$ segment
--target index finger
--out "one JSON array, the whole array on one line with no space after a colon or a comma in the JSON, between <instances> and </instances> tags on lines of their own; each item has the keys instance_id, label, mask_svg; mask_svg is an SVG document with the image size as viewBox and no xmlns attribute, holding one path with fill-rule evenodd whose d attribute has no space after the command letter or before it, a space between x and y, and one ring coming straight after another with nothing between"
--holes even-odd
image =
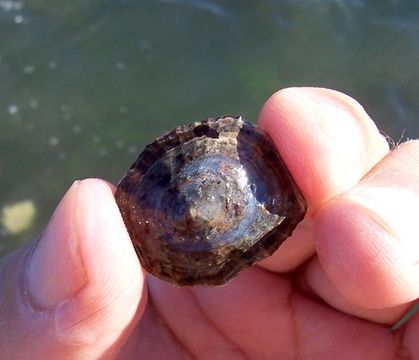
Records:
<instances>
[{"instance_id":1,"label":"index finger","mask_svg":"<svg viewBox=\"0 0 419 360\"><path fill-rule=\"evenodd\" d=\"M261 128L268 132L302 192L308 204L308 213L305 220L298 226L292 237L287 240L274 255L263 262L262 266L274 271L288 271L294 269L314 253L314 245L312 239L311 215L328 200L354 187L365 174L390 151L387 142L360 104L350 97L339 92L320 88L288 88L277 92L269 98L262 108L258 121Z\"/></svg>"}]
</instances>

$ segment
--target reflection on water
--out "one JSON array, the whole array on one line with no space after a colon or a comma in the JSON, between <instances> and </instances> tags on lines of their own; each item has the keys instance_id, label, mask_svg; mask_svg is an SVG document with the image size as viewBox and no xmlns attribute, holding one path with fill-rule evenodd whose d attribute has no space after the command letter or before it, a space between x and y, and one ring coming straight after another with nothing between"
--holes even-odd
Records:
<instances>
[{"instance_id":1,"label":"reflection on water","mask_svg":"<svg viewBox=\"0 0 419 360\"><path fill-rule=\"evenodd\" d=\"M26 231L32 226L36 213L36 208L34 203L30 200L24 200L12 204L6 205L1 209L1 213L0 222L2 226L2 229L5 234L16 235Z\"/></svg>"},{"instance_id":2,"label":"reflection on water","mask_svg":"<svg viewBox=\"0 0 419 360\"><path fill-rule=\"evenodd\" d=\"M224 114L242 114L254 120L265 98L278 88L294 85L317 85L339 89L359 99L376 120L382 130L397 140L404 130L406 137L417 137L419 106L417 99L419 79L419 3L388 1L381 2L325 0L272 1L170 0L109 0L59 2L48 0L19 1L0 0L0 187L0 209L25 199L36 205L37 218L15 234L8 230L3 218L0 234L0 255L40 233L57 202L74 179L92 176L102 177L114 182L120 177L142 147L160 133L178 124Z\"/></svg>"}]
</instances>

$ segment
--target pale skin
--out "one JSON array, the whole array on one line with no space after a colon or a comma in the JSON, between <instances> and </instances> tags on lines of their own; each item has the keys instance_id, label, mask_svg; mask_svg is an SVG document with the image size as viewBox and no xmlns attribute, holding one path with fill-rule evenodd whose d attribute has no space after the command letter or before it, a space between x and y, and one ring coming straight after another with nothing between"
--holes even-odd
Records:
<instances>
[{"instance_id":1,"label":"pale skin","mask_svg":"<svg viewBox=\"0 0 419 360\"><path fill-rule=\"evenodd\" d=\"M0 260L0 355L6 359L80 359L110 358L131 359L279 359L419 359L419 316L415 315L395 332L388 329L411 308L419 296L419 233L417 229L419 209L419 141L407 141L390 152L386 141L361 106L350 97L328 89L294 88L279 91L267 100L260 113L258 124L270 134L308 202L309 210L305 219L290 238L270 257L240 275L225 286L214 288L176 288L145 273L141 268L113 197L115 186L99 179L91 179L75 182L62 199L43 234L35 241Z\"/></svg>"}]
</instances>

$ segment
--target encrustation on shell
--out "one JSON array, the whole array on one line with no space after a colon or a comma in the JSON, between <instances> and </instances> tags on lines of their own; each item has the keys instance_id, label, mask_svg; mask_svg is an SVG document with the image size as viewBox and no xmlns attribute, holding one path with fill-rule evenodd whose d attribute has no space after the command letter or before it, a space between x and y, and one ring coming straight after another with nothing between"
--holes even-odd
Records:
<instances>
[{"instance_id":1,"label":"encrustation on shell","mask_svg":"<svg viewBox=\"0 0 419 360\"><path fill-rule=\"evenodd\" d=\"M148 272L177 286L198 285L214 286L224 284L239 272L273 253L292 232L305 215L306 203L269 136L264 132L241 117L224 116L177 127L148 145L118 184L115 197L125 224L142 265Z\"/></svg>"}]
</instances>

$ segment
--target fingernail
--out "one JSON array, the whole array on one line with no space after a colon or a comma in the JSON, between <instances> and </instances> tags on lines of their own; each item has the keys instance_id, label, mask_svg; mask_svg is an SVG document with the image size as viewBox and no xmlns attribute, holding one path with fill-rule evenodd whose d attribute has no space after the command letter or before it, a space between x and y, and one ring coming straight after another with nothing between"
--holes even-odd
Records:
<instances>
[{"instance_id":1,"label":"fingernail","mask_svg":"<svg viewBox=\"0 0 419 360\"><path fill-rule=\"evenodd\" d=\"M419 243L417 240L417 215L419 212L419 199L414 192L406 188L383 186L378 187L360 186L349 192L350 199L354 201L368 209L377 223L387 232L392 235L392 238L397 239L400 247L404 252L405 256L414 264L419 261Z\"/></svg>"},{"instance_id":2,"label":"fingernail","mask_svg":"<svg viewBox=\"0 0 419 360\"><path fill-rule=\"evenodd\" d=\"M78 194L79 180L72 185L63 198L56 209L47 227L41 237L33 253L27 268L27 287L32 304L44 309L53 309L64 300L69 299L81 290L88 280L84 269L80 252L78 233Z\"/></svg>"},{"instance_id":3,"label":"fingernail","mask_svg":"<svg viewBox=\"0 0 419 360\"><path fill-rule=\"evenodd\" d=\"M343 94L332 92L323 93L322 90L304 89L303 93L315 107L311 106L313 112L313 116L317 119L316 123L330 142L347 142L351 144L351 148L362 148L362 142L363 138L362 129L358 124L355 116L353 116L353 109L355 105L351 106L348 104L349 100L352 104L357 104L357 108L362 109L362 107L353 100ZM316 109L318 109L318 115L317 113Z\"/></svg>"}]
</instances>

